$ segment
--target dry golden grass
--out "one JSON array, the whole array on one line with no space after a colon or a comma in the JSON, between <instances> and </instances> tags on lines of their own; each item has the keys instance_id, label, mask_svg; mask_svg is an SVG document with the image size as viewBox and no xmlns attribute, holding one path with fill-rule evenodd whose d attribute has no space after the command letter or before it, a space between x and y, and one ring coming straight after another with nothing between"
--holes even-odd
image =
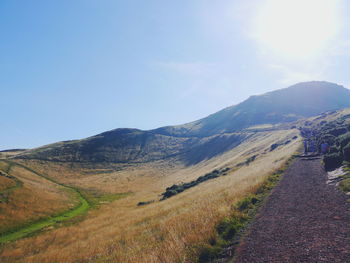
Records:
<instances>
[{"instance_id":1,"label":"dry golden grass","mask_svg":"<svg viewBox=\"0 0 350 263\"><path fill-rule=\"evenodd\" d=\"M9 168L9 164L7 162L1 161L0 162L0 170L4 172L7 172Z\"/></svg>"},{"instance_id":2,"label":"dry golden grass","mask_svg":"<svg viewBox=\"0 0 350 263\"><path fill-rule=\"evenodd\" d=\"M10 170L9 175L16 177L23 185L15 189L9 193L6 202L0 202L0 233L8 231L30 222L56 214L68 209L75 204L70 200L74 200L70 193L62 189L61 187L22 168L14 165ZM15 184L14 180L10 180Z\"/></svg>"},{"instance_id":3,"label":"dry golden grass","mask_svg":"<svg viewBox=\"0 0 350 263\"><path fill-rule=\"evenodd\" d=\"M0 176L0 192L1 192L6 189L12 187L14 187L16 184L16 182L12 179L2 176Z\"/></svg>"},{"instance_id":4,"label":"dry golden grass","mask_svg":"<svg viewBox=\"0 0 350 263\"><path fill-rule=\"evenodd\" d=\"M9 151L4 151L0 152L0 158L6 158L11 157L24 152L24 150L13 150Z\"/></svg>"},{"instance_id":5,"label":"dry golden grass","mask_svg":"<svg viewBox=\"0 0 350 263\"><path fill-rule=\"evenodd\" d=\"M214 228L218 221L231 212L232 205L249 193L255 190L264 180L268 174L282 165L285 160L295 152L300 145L300 140L294 140L289 144L279 147L272 152L269 151L271 144L286 141L299 133L295 129L286 131L262 132L256 134L233 150L209 160L190 167L185 167L175 163L161 162L136 166L129 166L120 171L115 171L107 173L88 173L87 168L71 167L67 164L26 162L28 166L44 169L50 176L80 187L91 188L97 188L104 191L121 192L132 191L134 194L104 206L97 210L91 210L85 220L75 225L53 230L34 237L21 240L5 246L0 255L2 262L119 262L127 263L150 262L194 262L200 245L206 242L214 233ZM161 202L157 201L149 205L141 207L135 205L140 201L159 200L159 194L163 192L165 188L175 183L190 181L214 169L232 167L231 171L228 175L207 181L180 194ZM257 154L256 160L248 166L242 166L238 169L236 165ZM59 178L60 173L66 174Z\"/></svg>"}]
</instances>

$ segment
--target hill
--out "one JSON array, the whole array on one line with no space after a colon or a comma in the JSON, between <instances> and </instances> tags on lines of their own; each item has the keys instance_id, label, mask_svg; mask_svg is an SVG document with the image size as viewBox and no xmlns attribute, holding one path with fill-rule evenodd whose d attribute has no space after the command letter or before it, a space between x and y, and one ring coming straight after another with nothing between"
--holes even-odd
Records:
<instances>
[{"instance_id":1,"label":"hill","mask_svg":"<svg viewBox=\"0 0 350 263\"><path fill-rule=\"evenodd\" d=\"M236 146L254 133L245 129L254 125L267 124L289 123L305 117L314 116L323 112L337 110L350 106L350 90L336 84L327 82L314 81L300 83L287 88L256 96L252 96L240 104L229 107L202 119L182 125L164 127L148 131L144 131L136 129L118 129L106 132L81 140L62 142L45 146L19 154L17 158L81 162L106 162L129 163L149 162L174 157L187 164L193 164L211 158Z\"/></svg>"},{"instance_id":2,"label":"hill","mask_svg":"<svg viewBox=\"0 0 350 263\"><path fill-rule=\"evenodd\" d=\"M302 131L314 125L330 125L343 116L349 116L349 109L288 123L271 124L255 121L252 125L207 136L174 135L134 129L117 129L81 140L61 142L22 152L15 152L0 162L0 169L5 176L0 176L0 191L7 192L6 202L0 203L4 209L0 219L11 224L5 230L17 229L21 233L43 221L46 225L35 232L30 232L28 237L2 246L0 253L1 262L129 262L169 262L182 261L186 257L195 262L204 244L212 243L218 224L232 214L232 207L261 187L268 176L279 170L301 145L299 126ZM90 205L83 212L70 217L83 203L81 197ZM162 198L169 189L177 192L166 199ZM13 168L9 171L7 163L13 163ZM46 214L41 220L36 217ZM16 221L8 219L15 217Z\"/></svg>"},{"instance_id":3,"label":"hill","mask_svg":"<svg viewBox=\"0 0 350 263\"><path fill-rule=\"evenodd\" d=\"M193 136L202 137L225 132L234 132L250 126L261 124L271 124L295 121L302 118L314 116L324 112L338 110L343 108L350 107L350 91L342 86L333 83L322 81L313 81L311 82L305 82L296 84L287 88L270 92L257 96L252 96L238 105L231 106L202 119L184 125L164 127L154 130L158 133L175 136Z\"/></svg>"}]
</instances>

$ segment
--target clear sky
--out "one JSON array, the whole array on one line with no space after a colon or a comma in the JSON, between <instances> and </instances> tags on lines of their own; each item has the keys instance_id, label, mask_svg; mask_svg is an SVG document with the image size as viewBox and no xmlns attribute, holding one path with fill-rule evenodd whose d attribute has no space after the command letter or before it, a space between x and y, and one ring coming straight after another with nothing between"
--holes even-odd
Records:
<instances>
[{"instance_id":1,"label":"clear sky","mask_svg":"<svg viewBox=\"0 0 350 263\"><path fill-rule=\"evenodd\" d=\"M49 1L1 0L0 5L0 81L1 101L0 149L35 147L62 140L83 138L108 130L121 127L149 129L167 125L181 124L198 119L226 107L240 102L253 94L259 94L306 80L327 80L350 87L349 61L350 55L350 28L349 24L350 2L343 0L223 0L219 1L205 0L113 0L69 0Z\"/></svg>"}]
</instances>

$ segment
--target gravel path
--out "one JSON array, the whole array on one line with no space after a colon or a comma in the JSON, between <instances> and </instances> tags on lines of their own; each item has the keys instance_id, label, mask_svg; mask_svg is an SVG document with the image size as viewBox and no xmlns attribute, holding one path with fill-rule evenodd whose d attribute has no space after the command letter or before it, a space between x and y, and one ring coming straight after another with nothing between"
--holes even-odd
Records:
<instances>
[{"instance_id":1,"label":"gravel path","mask_svg":"<svg viewBox=\"0 0 350 263\"><path fill-rule=\"evenodd\" d=\"M298 159L289 167L280 183L275 189L251 226L248 233L236 251L237 257L235 263L276 262L286 263L291 262L333 262L350 263L350 203L346 203L346 196L331 186L326 184L326 173L321 165L321 159Z\"/></svg>"}]
</instances>

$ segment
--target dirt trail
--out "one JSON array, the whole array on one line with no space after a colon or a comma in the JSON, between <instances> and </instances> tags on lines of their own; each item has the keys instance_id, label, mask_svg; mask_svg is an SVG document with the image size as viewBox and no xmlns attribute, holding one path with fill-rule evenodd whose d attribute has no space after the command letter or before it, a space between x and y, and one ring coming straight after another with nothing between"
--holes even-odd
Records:
<instances>
[{"instance_id":1,"label":"dirt trail","mask_svg":"<svg viewBox=\"0 0 350 263\"><path fill-rule=\"evenodd\" d=\"M347 197L333 186L326 184L326 173L321 165L321 159L297 159L286 172L280 184L276 187L250 228L248 233L236 251L236 263L289 262L339 262L343 263L350 262L350 203L346 202Z\"/></svg>"}]
</instances>

